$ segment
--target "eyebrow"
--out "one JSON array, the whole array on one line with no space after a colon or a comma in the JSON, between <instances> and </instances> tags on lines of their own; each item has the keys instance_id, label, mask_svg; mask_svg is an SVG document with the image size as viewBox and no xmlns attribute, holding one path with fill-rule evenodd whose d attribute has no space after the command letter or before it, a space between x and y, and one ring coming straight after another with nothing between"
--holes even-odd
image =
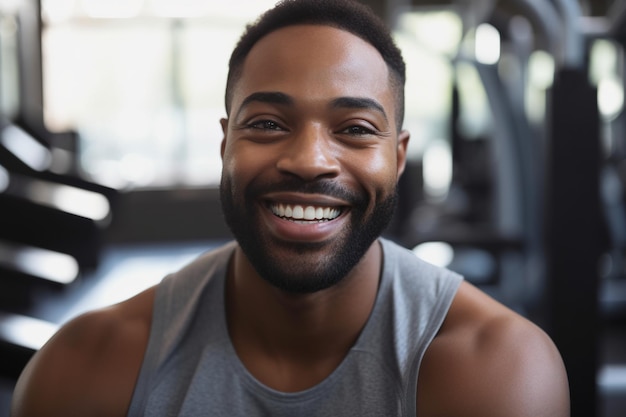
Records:
<instances>
[{"instance_id":1,"label":"eyebrow","mask_svg":"<svg viewBox=\"0 0 626 417\"><path fill-rule=\"evenodd\" d=\"M286 105L290 105L294 103L294 99L286 94L279 92L255 92L246 97L242 102L237 113L253 102L259 102L264 103Z\"/></svg>"},{"instance_id":2,"label":"eyebrow","mask_svg":"<svg viewBox=\"0 0 626 417\"><path fill-rule=\"evenodd\" d=\"M382 105L375 100L369 98L359 97L340 97L331 101L330 108L337 109L370 109L378 112L388 121L387 115ZM277 92L255 92L246 97L242 102L239 108L238 113L247 106L254 102L284 105L293 105L295 102L293 98L285 93Z\"/></svg>"},{"instance_id":3,"label":"eyebrow","mask_svg":"<svg viewBox=\"0 0 626 417\"><path fill-rule=\"evenodd\" d=\"M348 109L369 109L374 110L382 114L386 121L388 121L386 113L383 107L380 103L375 100L367 98L357 97L340 97L331 101L331 108L335 108L337 109L341 108Z\"/></svg>"}]
</instances>

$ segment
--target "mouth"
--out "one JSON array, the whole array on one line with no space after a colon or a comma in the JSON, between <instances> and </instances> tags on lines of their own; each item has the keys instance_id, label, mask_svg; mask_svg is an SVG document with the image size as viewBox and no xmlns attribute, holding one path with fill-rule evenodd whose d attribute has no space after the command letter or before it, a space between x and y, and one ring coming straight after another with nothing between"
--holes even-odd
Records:
<instances>
[{"instance_id":1,"label":"mouth","mask_svg":"<svg viewBox=\"0 0 626 417\"><path fill-rule=\"evenodd\" d=\"M270 203L269 208L274 215L282 219L302 224L322 223L332 221L341 215L343 211L341 207L331 206L307 205L279 203Z\"/></svg>"}]
</instances>

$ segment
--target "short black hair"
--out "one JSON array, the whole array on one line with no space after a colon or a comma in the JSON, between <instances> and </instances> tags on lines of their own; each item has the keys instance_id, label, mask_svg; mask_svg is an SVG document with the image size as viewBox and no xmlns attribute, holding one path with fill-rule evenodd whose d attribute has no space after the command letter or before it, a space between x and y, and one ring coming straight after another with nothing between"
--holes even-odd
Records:
<instances>
[{"instance_id":1,"label":"short black hair","mask_svg":"<svg viewBox=\"0 0 626 417\"><path fill-rule=\"evenodd\" d=\"M263 14L254 22L247 25L245 30L235 47L230 58L225 97L226 111L229 115L234 85L241 75L243 63L249 52L260 39L272 32L285 27L306 24L331 26L348 32L364 40L376 48L381 55L390 70L390 84L396 95L396 114L398 131L400 130L404 116L404 88L406 77L405 62L399 49L396 45L386 24L367 6L355 0L282 0Z\"/></svg>"}]
</instances>

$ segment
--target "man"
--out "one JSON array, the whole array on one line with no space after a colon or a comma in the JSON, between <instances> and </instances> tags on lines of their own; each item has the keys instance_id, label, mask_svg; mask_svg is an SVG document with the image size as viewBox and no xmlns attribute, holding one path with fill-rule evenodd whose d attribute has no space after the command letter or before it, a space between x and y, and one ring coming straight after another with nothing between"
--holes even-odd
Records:
<instances>
[{"instance_id":1,"label":"man","mask_svg":"<svg viewBox=\"0 0 626 417\"><path fill-rule=\"evenodd\" d=\"M422 263L409 251L379 237L394 211L397 181L405 166L408 133L402 130L404 66L401 56L381 22L365 8L351 1L299 0L281 3L248 28L232 55L226 93L227 119L223 120L221 196L226 220L237 240L204 255L160 284L122 303L78 317L64 326L30 361L17 384L13 404L13 416L266 416L409 416L552 417L569 415L567 379L561 359L550 339L534 325L465 282L454 273Z\"/></svg>"}]
</instances>

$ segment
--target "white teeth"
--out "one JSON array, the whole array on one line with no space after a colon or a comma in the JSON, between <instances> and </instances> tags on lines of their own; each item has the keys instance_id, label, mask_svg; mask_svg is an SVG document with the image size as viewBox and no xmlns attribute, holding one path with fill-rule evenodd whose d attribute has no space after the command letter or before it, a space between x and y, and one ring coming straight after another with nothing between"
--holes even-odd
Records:
<instances>
[{"instance_id":1,"label":"white teeth","mask_svg":"<svg viewBox=\"0 0 626 417\"><path fill-rule=\"evenodd\" d=\"M305 206L298 205L272 204L270 207L273 213L277 216L297 220L304 220L311 221L315 220L322 221L332 220L340 215L340 210L336 208L325 207Z\"/></svg>"},{"instance_id":2,"label":"white teeth","mask_svg":"<svg viewBox=\"0 0 626 417\"><path fill-rule=\"evenodd\" d=\"M311 206L307 206L304 211L304 219L307 220L314 220L315 218L316 209L315 208Z\"/></svg>"}]
</instances>

